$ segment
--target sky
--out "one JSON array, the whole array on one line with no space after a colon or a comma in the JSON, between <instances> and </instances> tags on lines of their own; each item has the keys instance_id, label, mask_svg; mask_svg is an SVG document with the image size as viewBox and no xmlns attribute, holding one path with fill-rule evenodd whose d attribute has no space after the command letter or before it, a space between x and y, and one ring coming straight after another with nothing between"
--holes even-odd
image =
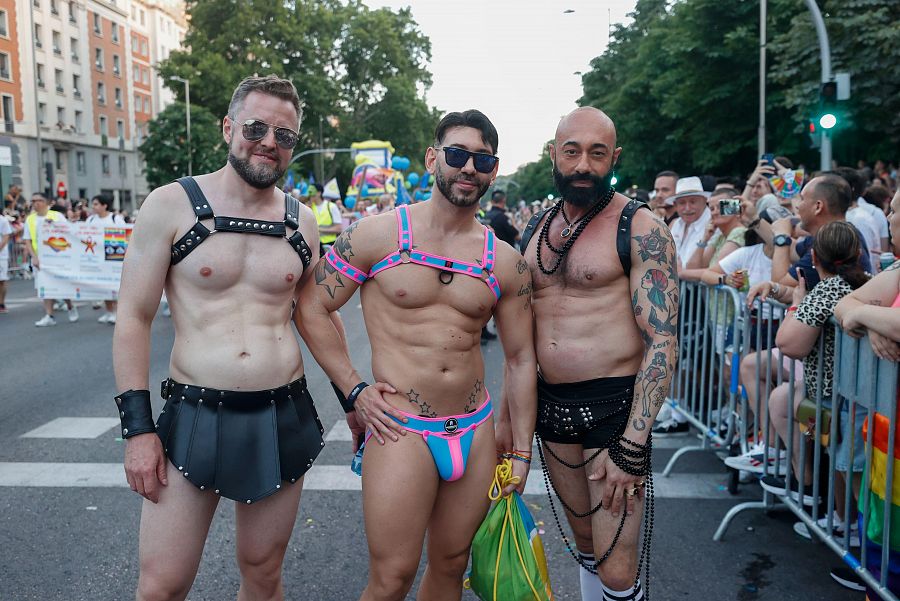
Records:
<instances>
[{"instance_id":1,"label":"sky","mask_svg":"<svg viewBox=\"0 0 900 601\"><path fill-rule=\"evenodd\" d=\"M607 45L609 23L625 23L636 2L629 0L363 0L371 8L387 7L395 10L409 6L422 32L431 39L432 57L429 68L433 76L433 84L426 94L427 103L445 112L477 108L486 114L497 128L499 136L500 175L512 174L520 165L539 159L544 144L553 137L559 119L577 106L576 101L582 94L580 72L588 72L591 59L603 53Z\"/></svg>"}]
</instances>

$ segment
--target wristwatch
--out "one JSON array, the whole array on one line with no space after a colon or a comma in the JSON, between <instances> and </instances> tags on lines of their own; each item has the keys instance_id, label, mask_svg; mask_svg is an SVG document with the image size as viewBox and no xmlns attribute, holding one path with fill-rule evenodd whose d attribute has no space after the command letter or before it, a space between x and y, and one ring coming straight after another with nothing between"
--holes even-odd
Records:
<instances>
[{"instance_id":1,"label":"wristwatch","mask_svg":"<svg viewBox=\"0 0 900 601\"><path fill-rule=\"evenodd\" d=\"M773 238L773 242L774 246L779 247L783 247L790 246L791 242L791 237L787 235L783 234L778 234Z\"/></svg>"}]
</instances>

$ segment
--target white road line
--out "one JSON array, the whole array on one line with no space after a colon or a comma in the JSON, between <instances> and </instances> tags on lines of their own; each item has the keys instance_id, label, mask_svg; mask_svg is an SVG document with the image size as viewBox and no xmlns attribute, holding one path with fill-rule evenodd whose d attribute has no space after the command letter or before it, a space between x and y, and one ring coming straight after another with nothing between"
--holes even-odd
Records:
<instances>
[{"instance_id":1,"label":"white road line","mask_svg":"<svg viewBox=\"0 0 900 601\"><path fill-rule=\"evenodd\" d=\"M118 418L98 417L61 417L50 421L22 435L21 438L51 438L74 439L91 439L96 438L120 423Z\"/></svg>"},{"instance_id":2,"label":"white road line","mask_svg":"<svg viewBox=\"0 0 900 601\"><path fill-rule=\"evenodd\" d=\"M0 462L0 487L60 487L115 488L127 486L122 463L52 463ZM667 479L656 474L654 480L655 493L658 498L704 499L735 499L722 489L724 473L703 473L699 474L678 474ZM327 491L361 491L361 478L352 473L348 465L315 465L306 476L303 489ZM542 475L539 470L532 470L526 486L526 495L547 495Z\"/></svg>"},{"instance_id":3,"label":"white road line","mask_svg":"<svg viewBox=\"0 0 900 601\"><path fill-rule=\"evenodd\" d=\"M348 426L346 420L342 419L335 422L335 423L329 430L326 435L324 440L327 442L352 442L352 436Z\"/></svg>"}]
</instances>

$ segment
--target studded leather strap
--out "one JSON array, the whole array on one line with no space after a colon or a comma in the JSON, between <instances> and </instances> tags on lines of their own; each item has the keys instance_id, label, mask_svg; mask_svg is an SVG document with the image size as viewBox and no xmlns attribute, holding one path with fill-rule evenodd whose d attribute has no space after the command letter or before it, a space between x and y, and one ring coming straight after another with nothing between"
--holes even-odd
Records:
<instances>
[{"instance_id":1,"label":"studded leather strap","mask_svg":"<svg viewBox=\"0 0 900 601\"><path fill-rule=\"evenodd\" d=\"M184 177L176 180L185 190L191 203L192 208L199 221L202 220L213 218L214 214L208 203L208 202L195 180L191 177Z\"/></svg>"},{"instance_id":2,"label":"studded leather strap","mask_svg":"<svg viewBox=\"0 0 900 601\"><path fill-rule=\"evenodd\" d=\"M256 220L250 220L241 218L217 216L214 221L216 231L221 232L248 233L254 233L264 235L280 237L284 237L286 233L285 223Z\"/></svg>"}]
</instances>

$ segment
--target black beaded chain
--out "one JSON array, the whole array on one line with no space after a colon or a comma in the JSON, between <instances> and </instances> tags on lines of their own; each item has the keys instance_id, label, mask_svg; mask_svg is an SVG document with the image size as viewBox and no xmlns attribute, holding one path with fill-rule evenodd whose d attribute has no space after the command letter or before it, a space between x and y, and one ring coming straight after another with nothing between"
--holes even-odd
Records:
<instances>
[{"instance_id":1,"label":"black beaded chain","mask_svg":"<svg viewBox=\"0 0 900 601\"><path fill-rule=\"evenodd\" d=\"M650 575L650 556L652 535L654 520L654 491L652 471L650 464L650 457L652 450L652 441L649 437L646 445L640 445L621 436L608 450L615 464L628 474L645 477L645 510L643 518L643 539L634 586L640 581L641 572L645 573L644 588L645 599L649 601ZM610 556L620 537L627 515L624 510L616 532L609 548L596 562L593 566L584 561L575 550L564 530L553 500L553 492L558 497L563 507L576 517L586 517L592 515L602 507L602 503L582 514L573 510L560 495L552 481L543 451L545 445L538 434L535 434L539 454L549 503L556 524L568 552L579 565L591 574L598 574L597 567ZM580 464L571 464L559 458L550 447L546 446L549 453L563 465L572 469L584 467L604 449L599 449L591 458ZM622 466L613 456L620 458L624 455L636 458L640 456L643 461L623 461ZM629 445L639 450L634 450L622 447L622 441ZM645 470L635 474L641 466Z\"/></svg>"},{"instance_id":2,"label":"black beaded chain","mask_svg":"<svg viewBox=\"0 0 900 601\"><path fill-rule=\"evenodd\" d=\"M552 275L558 270L564 258L588 223L610 203L615 193L614 188L610 188L606 196L595 204L588 213L576 222L580 222L571 236L566 241L560 250L553 246L549 239L549 230L551 222L560 211L565 201L562 199L550 209L548 216L539 234L539 240L537 252L537 260L540 270L547 275ZM549 270L544 267L541 255L541 245L545 243L548 249L558 256L555 265Z\"/></svg>"}]
</instances>

